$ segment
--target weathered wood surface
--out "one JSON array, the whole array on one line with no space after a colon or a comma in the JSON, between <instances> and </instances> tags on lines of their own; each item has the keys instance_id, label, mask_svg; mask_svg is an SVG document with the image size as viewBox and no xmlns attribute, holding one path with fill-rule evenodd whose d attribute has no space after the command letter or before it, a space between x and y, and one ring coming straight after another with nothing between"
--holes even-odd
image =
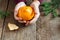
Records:
<instances>
[{"instance_id":1,"label":"weathered wood surface","mask_svg":"<svg viewBox=\"0 0 60 40\"><path fill-rule=\"evenodd\" d=\"M7 4L7 0L0 0L0 10L6 11ZM4 19L0 19L0 40L1 40L2 36L1 38L2 35L2 33L3 25Z\"/></svg>"},{"instance_id":2,"label":"weathered wood surface","mask_svg":"<svg viewBox=\"0 0 60 40\"><path fill-rule=\"evenodd\" d=\"M2 40L36 40L36 24L28 25L30 26L25 26L21 24L14 20L13 13L15 5L14 1L12 0L9 1L8 11L11 11L11 14L8 18L7 16L5 23L3 31L4 29L3 34L3 35L2 38L3 36ZM9 31L8 26L7 27L8 23L13 23L19 26L21 28L19 30L13 31Z\"/></svg>"},{"instance_id":3,"label":"weathered wood surface","mask_svg":"<svg viewBox=\"0 0 60 40\"><path fill-rule=\"evenodd\" d=\"M11 13L9 17L6 17L6 19L5 19L6 21L5 21L4 30L2 26L3 26L3 19L2 20L0 19L0 40L60 40L60 17L52 18L51 14L48 15L48 16L40 16L39 19L36 24L33 24L26 27L24 25L18 23L17 21L15 21L13 16L13 11L14 11L15 4L14 1L12 0L9 1L8 10L7 11L10 11ZM20 28L18 30L15 30L15 31L10 31L7 25L8 25L8 23L13 23L19 26ZM3 1L3 5L1 1L0 4L1 6L0 7L3 10L5 11L6 10L6 6L7 6L7 0L5 0ZM3 33L2 33L2 29L3 29ZM49 0L46 1L49 1ZM2 35L1 35L2 34Z\"/></svg>"},{"instance_id":4,"label":"weathered wood surface","mask_svg":"<svg viewBox=\"0 0 60 40\"><path fill-rule=\"evenodd\" d=\"M53 19L51 14L47 15L49 16L40 16L39 20L37 22L37 40L60 40L60 29L59 31L60 27L60 17L54 18ZM50 2L50 0L46 0L44 1ZM42 13L41 12L41 14L42 14Z\"/></svg>"},{"instance_id":5,"label":"weathered wood surface","mask_svg":"<svg viewBox=\"0 0 60 40\"><path fill-rule=\"evenodd\" d=\"M47 16L40 16L38 21L37 22L37 33L36 31L37 35L37 40L60 40L60 17L52 18L52 15L50 14ZM49 2L51 1L49 0L43 0ZM42 13L41 12L41 14L42 14Z\"/></svg>"},{"instance_id":6,"label":"weathered wood surface","mask_svg":"<svg viewBox=\"0 0 60 40\"><path fill-rule=\"evenodd\" d=\"M41 22L40 21L38 21L37 26L38 28L37 28L37 40L60 40L60 18L58 17L53 19L50 19L48 17L41 17L41 19L40 20L41 20ZM40 23L40 25L39 24ZM47 19L46 18L47 18Z\"/></svg>"}]
</instances>

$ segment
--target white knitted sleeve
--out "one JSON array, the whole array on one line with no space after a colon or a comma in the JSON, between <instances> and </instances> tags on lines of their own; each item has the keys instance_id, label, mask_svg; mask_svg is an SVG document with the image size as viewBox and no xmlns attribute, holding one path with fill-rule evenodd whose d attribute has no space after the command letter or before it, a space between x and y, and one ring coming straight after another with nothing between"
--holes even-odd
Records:
<instances>
[{"instance_id":1,"label":"white knitted sleeve","mask_svg":"<svg viewBox=\"0 0 60 40\"><path fill-rule=\"evenodd\" d=\"M38 19L40 15L39 8L40 2L38 1L36 1L32 3L34 6L35 13L36 13L34 18L29 22L31 23L35 23Z\"/></svg>"},{"instance_id":2,"label":"white knitted sleeve","mask_svg":"<svg viewBox=\"0 0 60 40\"><path fill-rule=\"evenodd\" d=\"M27 5L23 2L19 2L15 7L14 12L14 18L17 19L19 18L16 16L20 7L25 6Z\"/></svg>"}]
</instances>

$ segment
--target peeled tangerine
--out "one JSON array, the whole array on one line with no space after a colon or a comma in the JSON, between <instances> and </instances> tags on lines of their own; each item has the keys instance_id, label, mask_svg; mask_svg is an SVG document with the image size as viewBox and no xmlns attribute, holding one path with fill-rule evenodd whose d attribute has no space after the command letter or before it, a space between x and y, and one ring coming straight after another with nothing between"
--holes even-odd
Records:
<instances>
[{"instance_id":1,"label":"peeled tangerine","mask_svg":"<svg viewBox=\"0 0 60 40\"><path fill-rule=\"evenodd\" d=\"M24 6L20 8L19 7L18 13L18 17L24 19L22 20L27 20L27 21L32 19L34 16L34 9L33 11L32 7L28 6Z\"/></svg>"}]
</instances>

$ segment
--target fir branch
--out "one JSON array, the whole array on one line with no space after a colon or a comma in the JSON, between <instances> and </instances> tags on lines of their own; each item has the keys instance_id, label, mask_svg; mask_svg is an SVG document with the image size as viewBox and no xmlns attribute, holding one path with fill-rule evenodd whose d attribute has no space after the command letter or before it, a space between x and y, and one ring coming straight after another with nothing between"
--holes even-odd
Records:
<instances>
[{"instance_id":1,"label":"fir branch","mask_svg":"<svg viewBox=\"0 0 60 40\"><path fill-rule=\"evenodd\" d=\"M60 7L60 0L56 1L58 0L51 0L51 2L45 2L41 4L43 5L41 5L43 9L43 11L46 16L50 13L52 13L54 17L57 17L58 15L56 11L56 9Z\"/></svg>"},{"instance_id":2,"label":"fir branch","mask_svg":"<svg viewBox=\"0 0 60 40\"><path fill-rule=\"evenodd\" d=\"M4 18L6 15L6 17L10 15L10 12L7 11L7 12L0 10L0 18Z\"/></svg>"}]
</instances>

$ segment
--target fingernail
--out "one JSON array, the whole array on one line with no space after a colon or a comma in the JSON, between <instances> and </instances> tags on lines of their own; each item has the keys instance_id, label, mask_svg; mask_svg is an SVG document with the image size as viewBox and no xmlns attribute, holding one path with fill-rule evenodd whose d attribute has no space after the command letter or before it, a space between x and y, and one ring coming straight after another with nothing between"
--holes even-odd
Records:
<instances>
[{"instance_id":1,"label":"fingernail","mask_svg":"<svg viewBox=\"0 0 60 40\"><path fill-rule=\"evenodd\" d=\"M26 23L26 21L23 22Z\"/></svg>"},{"instance_id":2,"label":"fingernail","mask_svg":"<svg viewBox=\"0 0 60 40\"><path fill-rule=\"evenodd\" d=\"M18 18L21 20L22 20L22 18Z\"/></svg>"},{"instance_id":3,"label":"fingernail","mask_svg":"<svg viewBox=\"0 0 60 40\"><path fill-rule=\"evenodd\" d=\"M25 25L27 26L29 24L26 23Z\"/></svg>"}]
</instances>

